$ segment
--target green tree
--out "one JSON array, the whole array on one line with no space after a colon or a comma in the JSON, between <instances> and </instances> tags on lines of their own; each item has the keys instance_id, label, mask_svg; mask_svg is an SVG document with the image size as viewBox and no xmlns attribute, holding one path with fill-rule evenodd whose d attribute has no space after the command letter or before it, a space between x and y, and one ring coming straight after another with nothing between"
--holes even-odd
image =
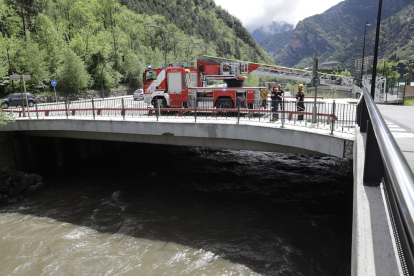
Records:
<instances>
[{"instance_id":1,"label":"green tree","mask_svg":"<svg viewBox=\"0 0 414 276\"><path fill-rule=\"evenodd\" d=\"M349 77L351 77L351 72L347 70L343 71L339 74L342 76Z\"/></svg>"},{"instance_id":2,"label":"green tree","mask_svg":"<svg viewBox=\"0 0 414 276\"><path fill-rule=\"evenodd\" d=\"M90 77L86 70L83 62L74 52L70 47L66 47L63 52L63 56L62 63L59 67L57 73L57 79L59 86L64 91L69 91L74 92L77 90L87 87Z\"/></svg>"},{"instance_id":3,"label":"green tree","mask_svg":"<svg viewBox=\"0 0 414 276\"><path fill-rule=\"evenodd\" d=\"M1 100L0 103L0 128L5 125L9 123L15 122L14 121L14 120L12 112L4 112L1 107L1 106L3 102Z\"/></svg>"},{"instance_id":4,"label":"green tree","mask_svg":"<svg viewBox=\"0 0 414 276\"><path fill-rule=\"evenodd\" d=\"M404 64L408 66L404 67L406 68L404 69L408 71L408 73L404 74L403 78L404 77L407 80L409 85L411 85L412 79L412 74L414 70L413 65L414 64L408 61L405 61Z\"/></svg>"},{"instance_id":5,"label":"green tree","mask_svg":"<svg viewBox=\"0 0 414 276\"><path fill-rule=\"evenodd\" d=\"M378 63L377 68L377 74L380 75L384 76L387 78L391 78L395 80L399 78L400 76L400 74L394 69L397 64L397 62L389 62L386 58L385 62Z\"/></svg>"},{"instance_id":6,"label":"green tree","mask_svg":"<svg viewBox=\"0 0 414 276\"><path fill-rule=\"evenodd\" d=\"M31 75L31 81L27 82L28 89L39 88L44 88L45 84L48 80L48 75L47 65L45 61L45 51L39 49L38 43L33 40L30 33L27 30L26 37L26 41L20 45L15 45L18 49L13 60L13 65L18 75L19 74Z\"/></svg>"}]
</instances>

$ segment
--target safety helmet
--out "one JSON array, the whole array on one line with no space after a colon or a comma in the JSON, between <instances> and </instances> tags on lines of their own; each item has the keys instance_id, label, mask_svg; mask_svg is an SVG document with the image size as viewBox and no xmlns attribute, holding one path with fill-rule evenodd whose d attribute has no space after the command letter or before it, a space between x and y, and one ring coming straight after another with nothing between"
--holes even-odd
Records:
<instances>
[{"instance_id":1,"label":"safety helmet","mask_svg":"<svg viewBox=\"0 0 414 276\"><path fill-rule=\"evenodd\" d=\"M302 88L305 86L303 84L299 84L299 87Z\"/></svg>"},{"instance_id":2,"label":"safety helmet","mask_svg":"<svg viewBox=\"0 0 414 276\"><path fill-rule=\"evenodd\" d=\"M280 83L278 86L278 87L282 87Z\"/></svg>"}]
</instances>

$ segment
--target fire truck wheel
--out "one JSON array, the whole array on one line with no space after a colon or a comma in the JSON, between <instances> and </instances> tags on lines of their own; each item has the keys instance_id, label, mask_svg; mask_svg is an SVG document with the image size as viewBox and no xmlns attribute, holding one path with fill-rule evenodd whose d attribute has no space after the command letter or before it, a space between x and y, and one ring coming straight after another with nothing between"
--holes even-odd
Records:
<instances>
[{"instance_id":1,"label":"fire truck wheel","mask_svg":"<svg viewBox=\"0 0 414 276\"><path fill-rule=\"evenodd\" d=\"M162 99L160 102L160 108L167 108L167 103L165 99ZM158 99L154 99L152 100L152 104L155 108L156 107L156 103L154 102Z\"/></svg>"},{"instance_id":2,"label":"fire truck wheel","mask_svg":"<svg viewBox=\"0 0 414 276\"><path fill-rule=\"evenodd\" d=\"M225 109L234 108L234 105L233 100L229 99L218 99L216 103L216 107L221 109Z\"/></svg>"}]
</instances>

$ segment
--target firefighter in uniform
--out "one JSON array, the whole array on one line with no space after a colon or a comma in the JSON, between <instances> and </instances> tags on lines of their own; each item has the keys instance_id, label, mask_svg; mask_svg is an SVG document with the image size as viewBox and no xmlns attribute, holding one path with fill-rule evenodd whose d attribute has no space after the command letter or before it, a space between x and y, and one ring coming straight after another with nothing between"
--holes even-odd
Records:
<instances>
[{"instance_id":1,"label":"firefighter in uniform","mask_svg":"<svg viewBox=\"0 0 414 276\"><path fill-rule=\"evenodd\" d=\"M304 97L305 95L303 91L303 84L299 84L299 90L297 94L296 95L296 99L297 99L296 103L297 111L303 111L305 110L304 101ZM299 115L298 116L298 120L303 120L303 114Z\"/></svg>"},{"instance_id":2,"label":"firefighter in uniform","mask_svg":"<svg viewBox=\"0 0 414 276\"><path fill-rule=\"evenodd\" d=\"M271 102L272 116L272 120L274 121L278 119L278 113L277 98L278 98L277 94L278 90L275 86L275 84L271 84L272 88L271 89Z\"/></svg>"},{"instance_id":3,"label":"firefighter in uniform","mask_svg":"<svg viewBox=\"0 0 414 276\"><path fill-rule=\"evenodd\" d=\"M277 101L276 106L277 104L277 109L283 110L283 102L284 90L283 92L282 87L279 83L276 94L277 96Z\"/></svg>"}]
</instances>

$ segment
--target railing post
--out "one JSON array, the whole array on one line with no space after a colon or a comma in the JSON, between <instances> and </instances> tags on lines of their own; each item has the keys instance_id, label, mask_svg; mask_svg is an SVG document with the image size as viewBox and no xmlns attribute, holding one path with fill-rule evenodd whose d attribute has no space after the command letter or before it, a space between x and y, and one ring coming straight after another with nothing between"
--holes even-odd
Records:
<instances>
[{"instance_id":1,"label":"railing post","mask_svg":"<svg viewBox=\"0 0 414 276\"><path fill-rule=\"evenodd\" d=\"M157 99L153 102L156 103L156 110L157 108L156 112L157 122L159 120L159 116L160 110L159 105L160 107L159 101L161 100Z\"/></svg>"},{"instance_id":2,"label":"railing post","mask_svg":"<svg viewBox=\"0 0 414 276\"><path fill-rule=\"evenodd\" d=\"M195 116L195 122L197 122L197 99L194 99L195 105L195 114L194 112Z\"/></svg>"},{"instance_id":3,"label":"railing post","mask_svg":"<svg viewBox=\"0 0 414 276\"><path fill-rule=\"evenodd\" d=\"M65 104L66 116L68 120L68 108L67 97L65 100Z\"/></svg>"},{"instance_id":4,"label":"railing post","mask_svg":"<svg viewBox=\"0 0 414 276\"><path fill-rule=\"evenodd\" d=\"M94 104L94 100L92 97L92 105L93 117L95 120L95 111Z\"/></svg>"},{"instance_id":5,"label":"railing post","mask_svg":"<svg viewBox=\"0 0 414 276\"><path fill-rule=\"evenodd\" d=\"M240 117L240 104L241 104L240 100L238 100L238 104L237 104L238 108L238 112L237 116L238 120L237 122L239 125ZM237 99L236 102L237 103Z\"/></svg>"},{"instance_id":6,"label":"railing post","mask_svg":"<svg viewBox=\"0 0 414 276\"><path fill-rule=\"evenodd\" d=\"M367 107L366 103L365 96L364 97L361 101L360 114L360 132L365 133L367 130L367 126L366 122L369 120L369 116Z\"/></svg>"},{"instance_id":7,"label":"railing post","mask_svg":"<svg viewBox=\"0 0 414 276\"><path fill-rule=\"evenodd\" d=\"M331 126L331 135L333 135L334 128L335 122L335 112L336 104L334 99L333 103L332 108Z\"/></svg>"},{"instance_id":8,"label":"railing post","mask_svg":"<svg viewBox=\"0 0 414 276\"><path fill-rule=\"evenodd\" d=\"M366 134L365 158L364 163L364 171L363 182L365 186L379 186L384 176L384 167L383 162L378 143L372 124L369 120L367 120L366 129L367 129Z\"/></svg>"},{"instance_id":9,"label":"railing post","mask_svg":"<svg viewBox=\"0 0 414 276\"><path fill-rule=\"evenodd\" d=\"M285 104L284 97L282 97L282 128L284 127L285 115Z\"/></svg>"},{"instance_id":10,"label":"railing post","mask_svg":"<svg viewBox=\"0 0 414 276\"><path fill-rule=\"evenodd\" d=\"M123 120L125 120L125 111L124 102L124 98L121 98L122 104L122 110Z\"/></svg>"},{"instance_id":11,"label":"railing post","mask_svg":"<svg viewBox=\"0 0 414 276\"><path fill-rule=\"evenodd\" d=\"M39 119L38 112L37 102L35 103L36 113L37 119Z\"/></svg>"}]
</instances>

